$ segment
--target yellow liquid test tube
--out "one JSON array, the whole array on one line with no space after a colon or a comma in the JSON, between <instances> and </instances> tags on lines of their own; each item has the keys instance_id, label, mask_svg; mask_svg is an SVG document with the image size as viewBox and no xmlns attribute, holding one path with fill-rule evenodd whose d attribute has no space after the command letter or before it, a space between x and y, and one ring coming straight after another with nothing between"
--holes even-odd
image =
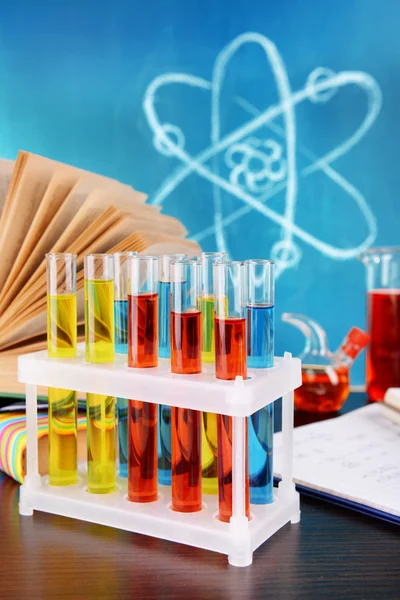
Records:
<instances>
[{"instance_id":1,"label":"yellow liquid test tube","mask_svg":"<svg viewBox=\"0 0 400 600\"><path fill-rule=\"evenodd\" d=\"M116 398L109 396L89 393L87 396L87 425L88 471L88 489L89 493L106 494L116 490Z\"/></svg>"},{"instance_id":2,"label":"yellow liquid test tube","mask_svg":"<svg viewBox=\"0 0 400 600\"><path fill-rule=\"evenodd\" d=\"M204 252L201 255L202 273L202 362L208 364L215 364L214 316L214 308L213 263L227 259L227 254L219 252ZM203 413L202 426L202 490L204 494L209 494L216 495L218 491L217 454L217 418L215 413Z\"/></svg>"},{"instance_id":3,"label":"yellow liquid test tube","mask_svg":"<svg viewBox=\"0 0 400 600\"><path fill-rule=\"evenodd\" d=\"M214 327L214 300L213 296L203 296L202 301L202 362L212 364L215 362L215 350Z\"/></svg>"},{"instance_id":4,"label":"yellow liquid test tube","mask_svg":"<svg viewBox=\"0 0 400 600\"><path fill-rule=\"evenodd\" d=\"M212 413L203 413L202 426L202 485L203 493L208 494L217 494L218 489L217 468L216 455L217 457L217 422L216 415ZM215 361L214 319L214 300L213 296L202 296L202 363L213 364Z\"/></svg>"},{"instance_id":5,"label":"yellow liquid test tube","mask_svg":"<svg viewBox=\"0 0 400 600\"><path fill-rule=\"evenodd\" d=\"M46 258L47 268L47 324L48 356L52 358L70 358L76 356L77 334L76 281L76 256L71 254L47 254ZM49 456L48 465L49 485L62 486L75 484L78 480L77 463L77 396L75 391L55 388L48 388Z\"/></svg>"},{"instance_id":6,"label":"yellow liquid test tube","mask_svg":"<svg viewBox=\"0 0 400 600\"><path fill-rule=\"evenodd\" d=\"M114 280L85 280L85 328L86 350L86 361L94 363L106 363L113 362L115 354L114 345Z\"/></svg>"},{"instance_id":7,"label":"yellow liquid test tube","mask_svg":"<svg viewBox=\"0 0 400 600\"><path fill-rule=\"evenodd\" d=\"M50 485L59 486L63 486L75 484L78 480L77 469L77 396L75 391L55 388L48 388L49 415L49 464L48 469Z\"/></svg>"},{"instance_id":8,"label":"yellow liquid test tube","mask_svg":"<svg viewBox=\"0 0 400 600\"><path fill-rule=\"evenodd\" d=\"M86 358L87 362L96 363L110 363L114 361L114 295L113 256L106 254L94 254L85 257L85 326ZM117 473L116 456L117 431L116 424L116 398L104 395L87 393L87 488L89 493L104 494L116 491L116 477Z\"/></svg>"}]
</instances>

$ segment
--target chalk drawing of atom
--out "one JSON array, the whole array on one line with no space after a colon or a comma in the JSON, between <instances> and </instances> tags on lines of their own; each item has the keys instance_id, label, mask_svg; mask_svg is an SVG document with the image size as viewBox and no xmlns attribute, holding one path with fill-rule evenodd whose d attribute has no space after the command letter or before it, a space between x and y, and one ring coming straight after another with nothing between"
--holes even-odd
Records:
<instances>
[{"instance_id":1,"label":"chalk drawing of atom","mask_svg":"<svg viewBox=\"0 0 400 600\"><path fill-rule=\"evenodd\" d=\"M226 227L253 210L280 227L279 238L273 244L270 256L276 263L276 276L299 263L301 256L301 242L309 245L322 254L334 260L345 260L353 258L372 244L376 236L376 220L363 195L331 166L338 158L344 155L362 139L379 114L382 101L381 91L376 81L366 72L346 71L336 73L324 67L315 68L308 77L305 86L297 92L292 92L284 63L274 43L259 33L244 33L236 38L219 53L214 64L211 81L184 73L167 73L155 78L146 89L143 108L154 137L154 146L160 154L178 159L180 165L161 185L152 198L152 204L160 205L190 175L194 174L211 184L213 196L213 223L191 237L198 242L211 234L215 236L218 251L229 252L226 236ZM295 223L299 178L306 178L315 172L321 172L336 184L358 208L360 218L365 222L367 234L363 241L349 248L337 247L317 237ZM367 99L367 112L359 127L347 139L323 156L318 157L306 149L301 150L309 162L300 170L296 163L296 106L307 100L314 104L328 103L338 90L350 84L360 87ZM235 102L247 111L250 120L222 137L220 130L220 99L227 68L234 55L246 44L257 45L262 49L271 68L278 94L278 101L261 112L244 98L235 98ZM159 120L156 110L158 92L164 87L182 85L211 92L211 133L209 146L194 157L187 151L184 132L177 125ZM279 193L285 193L285 204L283 214L275 211L265 203ZM239 200L242 206L230 212L223 208L226 193ZM261 137L260 132L266 128L275 136ZM222 174L219 162L222 158L227 174ZM276 124L279 117L282 125Z\"/></svg>"}]
</instances>

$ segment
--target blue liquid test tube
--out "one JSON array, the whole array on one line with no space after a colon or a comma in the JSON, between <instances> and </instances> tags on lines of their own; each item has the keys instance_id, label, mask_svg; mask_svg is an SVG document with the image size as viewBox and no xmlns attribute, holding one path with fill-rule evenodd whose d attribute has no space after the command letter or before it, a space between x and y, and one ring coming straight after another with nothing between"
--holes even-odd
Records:
<instances>
[{"instance_id":1,"label":"blue liquid test tube","mask_svg":"<svg viewBox=\"0 0 400 600\"><path fill-rule=\"evenodd\" d=\"M127 355L128 351L128 261L129 257L136 255L136 252L119 252L114 254L114 296L115 350L117 354ZM128 467L127 463L128 457L128 400L123 398L117 398L118 434L119 458L119 473L121 477L127 478L128 474Z\"/></svg>"},{"instance_id":2,"label":"blue liquid test tube","mask_svg":"<svg viewBox=\"0 0 400 600\"><path fill-rule=\"evenodd\" d=\"M158 345L158 350L159 358L171 358L170 339L170 263L183 258L187 258L186 254L170 254L159 257L158 297L159 304L158 311L158 330L159 334ZM172 485L171 457L171 406L159 405L158 451L158 481L160 485Z\"/></svg>"},{"instance_id":3,"label":"blue liquid test tube","mask_svg":"<svg viewBox=\"0 0 400 600\"><path fill-rule=\"evenodd\" d=\"M267 260L245 260L246 270L246 280L248 292L247 311L247 344L248 368L270 368L274 366L274 262ZM274 422L274 404L272 403L258 411L249 417L249 452L250 474L250 502L254 504L267 504L273 502L273 444Z\"/></svg>"}]
</instances>

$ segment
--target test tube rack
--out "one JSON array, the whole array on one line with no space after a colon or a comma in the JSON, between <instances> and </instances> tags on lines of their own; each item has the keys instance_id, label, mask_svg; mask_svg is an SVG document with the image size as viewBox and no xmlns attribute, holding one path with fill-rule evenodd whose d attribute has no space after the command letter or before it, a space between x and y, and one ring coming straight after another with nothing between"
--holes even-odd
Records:
<instances>
[{"instance_id":1,"label":"test tube rack","mask_svg":"<svg viewBox=\"0 0 400 600\"><path fill-rule=\"evenodd\" d=\"M293 391L301 385L301 362L288 353L275 359L274 367L267 369L249 369L247 381L238 376L235 381L216 380L212 365L200 375L171 375L169 359L160 359L158 368L148 369L127 368L126 357L119 355L113 364L92 364L85 362L83 350L79 349L78 357L73 359L50 359L45 351L20 356L18 360L19 381L26 385L27 457L26 475L20 491L19 513L29 517L37 510L177 542L225 554L232 566L249 566L252 562L252 554L257 548L288 522L297 523L300 519L299 496L295 489L292 476L293 458ZM232 488L233 516L228 524L218 520L218 496L203 495L203 509L195 513L172 512L170 500L170 487L160 486L158 501L150 503L134 503L127 500L127 479L118 478L117 492L105 495L90 494L86 490L86 474L84 469L79 471L79 480L76 485L60 487L49 486L47 476L40 477L38 468L37 404L37 389L39 385L141 400L154 403L229 415L233 417L233 457ZM273 504L251 506L251 517L249 521L245 514L245 419L256 411L282 397L283 464L279 486L275 491Z\"/></svg>"}]
</instances>

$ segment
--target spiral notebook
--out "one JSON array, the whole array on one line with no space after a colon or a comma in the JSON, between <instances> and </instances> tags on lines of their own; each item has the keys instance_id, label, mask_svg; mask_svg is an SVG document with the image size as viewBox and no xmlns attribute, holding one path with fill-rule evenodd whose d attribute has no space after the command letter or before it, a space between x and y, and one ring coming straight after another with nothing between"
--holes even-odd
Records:
<instances>
[{"instance_id":1,"label":"spiral notebook","mask_svg":"<svg viewBox=\"0 0 400 600\"><path fill-rule=\"evenodd\" d=\"M336 418L299 427L294 430L294 480L299 491L372 516L400 524L400 425L388 412L387 407L377 404L372 404ZM276 433L274 440L274 475L279 478L282 462L282 433Z\"/></svg>"}]
</instances>

